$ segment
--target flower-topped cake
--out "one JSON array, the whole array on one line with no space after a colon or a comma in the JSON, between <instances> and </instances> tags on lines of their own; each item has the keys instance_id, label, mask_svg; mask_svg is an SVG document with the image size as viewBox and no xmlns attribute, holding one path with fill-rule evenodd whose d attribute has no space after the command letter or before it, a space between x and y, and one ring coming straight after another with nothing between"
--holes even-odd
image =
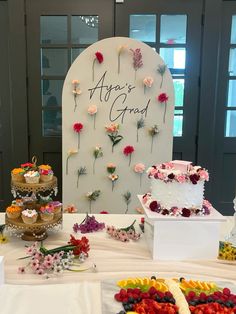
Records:
<instances>
[{"instance_id":1,"label":"flower-topped cake","mask_svg":"<svg viewBox=\"0 0 236 314\"><path fill-rule=\"evenodd\" d=\"M146 171L151 181L151 193L148 193L143 196L143 205L152 211L165 215L181 216L188 217L192 215L209 215L212 206L208 201L204 200L204 183L209 180L209 176L208 171L200 166L193 166L191 162L174 160L170 162L158 164L151 167Z\"/></svg>"}]
</instances>

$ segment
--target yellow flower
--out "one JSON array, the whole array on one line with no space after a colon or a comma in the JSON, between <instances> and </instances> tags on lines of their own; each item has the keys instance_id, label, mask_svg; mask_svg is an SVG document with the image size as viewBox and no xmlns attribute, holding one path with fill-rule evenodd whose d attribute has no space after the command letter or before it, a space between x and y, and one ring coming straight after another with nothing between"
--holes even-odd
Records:
<instances>
[{"instance_id":1,"label":"yellow flower","mask_svg":"<svg viewBox=\"0 0 236 314\"><path fill-rule=\"evenodd\" d=\"M15 168L12 170L12 174L23 174L24 172L25 171L21 168Z\"/></svg>"},{"instance_id":2,"label":"yellow flower","mask_svg":"<svg viewBox=\"0 0 236 314\"><path fill-rule=\"evenodd\" d=\"M42 165L39 166L39 169L46 170L51 170L51 166L42 164Z\"/></svg>"},{"instance_id":3,"label":"yellow flower","mask_svg":"<svg viewBox=\"0 0 236 314\"><path fill-rule=\"evenodd\" d=\"M2 234L0 234L0 244L4 244L8 242L8 238Z\"/></svg>"}]
</instances>

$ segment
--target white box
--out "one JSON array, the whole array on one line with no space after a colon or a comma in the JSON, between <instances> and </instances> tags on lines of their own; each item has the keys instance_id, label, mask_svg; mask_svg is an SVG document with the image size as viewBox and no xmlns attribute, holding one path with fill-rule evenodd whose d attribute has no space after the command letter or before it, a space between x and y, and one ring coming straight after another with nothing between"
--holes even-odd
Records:
<instances>
[{"instance_id":1,"label":"white box","mask_svg":"<svg viewBox=\"0 0 236 314\"><path fill-rule=\"evenodd\" d=\"M2 256L0 256L0 286L4 284L5 283L4 276L4 257Z\"/></svg>"},{"instance_id":2,"label":"white box","mask_svg":"<svg viewBox=\"0 0 236 314\"><path fill-rule=\"evenodd\" d=\"M227 219L214 209L212 210L210 215L206 216L179 217L169 216L165 216L151 211L143 206L142 201L142 196L139 195L138 197L145 211L146 216L145 219L145 235L149 249L150 249L153 260L195 260L216 259L218 254L220 235L220 224Z\"/></svg>"}]
</instances>

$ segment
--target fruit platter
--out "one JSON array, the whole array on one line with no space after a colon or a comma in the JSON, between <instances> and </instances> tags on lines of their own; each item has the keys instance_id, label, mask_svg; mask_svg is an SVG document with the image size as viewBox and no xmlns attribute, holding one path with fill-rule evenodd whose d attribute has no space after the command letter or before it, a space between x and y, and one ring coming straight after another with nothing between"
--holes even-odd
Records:
<instances>
[{"instance_id":1,"label":"fruit platter","mask_svg":"<svg viewBox=\"0 0 236 314\"><path fill-rule=\"evenodd\" d=\"M103 313L126 314L187 314L208 314L212 313L219 314L236 314L236 294L232 291L235 290L233 284L229 283L208 281L196 280L182 278L164 279L153 276L151 277L142 277L126 278L116 282L116 289L115 285L109 290L113 292L113 304L112 311L107 311L105 305ZM109 301L105 300L108 306Z\"/></svg>"}]
</instances>

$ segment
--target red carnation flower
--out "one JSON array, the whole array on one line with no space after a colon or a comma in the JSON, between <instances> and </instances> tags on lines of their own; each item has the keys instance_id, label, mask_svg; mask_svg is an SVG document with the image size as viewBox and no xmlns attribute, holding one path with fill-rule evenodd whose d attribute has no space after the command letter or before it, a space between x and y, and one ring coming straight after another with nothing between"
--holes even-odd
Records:
<instances>
[{"instance_id":1,"label":"red carnation flower","mask_svg":"<svg viewBox=\"0 0 236 314\"><path fill-rule=\"evenodd\" d=\"M132 146L128 146L130 145L126 146L123 150L123 153L127 156L133 153L134 151L134 147Z\"/></svg>"},{"instance_id":2,"label":"red carnation flower","mask_svg":"<svg viewBox=\"0 0 236 314\"><path fill-rule=\"evenodd\" d=\"M73 126L74 131L78 134L78 150L80 147L80 133L83 129L83 124L81 123L75 123Z\"/></svg>"},{"instance_id":3,"label":"red carnation flower","mask_svg":"<svg viewBox=\"0 0 236 314\"><path fill-rule=\"evenodd\" d=\"M99 63L102 63L104 59L103 56L104 55L100 52L98 51L95 53L96 59Z\"/></svg>"},{"instance_id":4,"label":"red carnation flower","mask_svg":"<svg viewBox=\"0 0 236 314\"><path fill-rule=\"evenodd\" d=\"M134 151L134 147L129 145L127 146L123 149L123 151L124 155L129 156L129 167L131 163L131 158L132 154Z\"/></svg>"},{"instance_id":5,"label":"red carnation flower","mask_svg":"<svg viewBox=\"0 0 236 314\"><path fill-rule=\"evenodd\" d=\"M158 97L157 95L157 99L160 103L164 103L165 107L164 109L163 122L165 123L166 110L168 98L169 98L166 93L161 93Z\"/></svg>"},{"instance_id":6,"label":"red carnation flower","mask_svg":"<svg viewBox=\"0 0 236 314\"><path fill-rule=\"evenodd\" d=\"M83 124L81 123L75 123L73 127L73 128L75 132L80 133L81 132L83 128Z\"/></svg>"},{"instance_id":7,"label":"red carnation flower","mask_svg":"<svg viewBox=\"0 0 236 314\"><path fill-rule=\"evenodd\" d=\"M79 255L83 252L86 256L88 256L88 252L90 249L89 244L89 240L85 237L80 238L82 239L77 239L72 235L70 235L70 241L67 243L76 247L73 248L73 251L74 255Z\"/></svg>"},{"instance_id":8,"label":"red carnation flower","mask_svg":"<svg viewBox=\"0 0 236 314\"><path fill-rule=\"evenodd\" d=\"M158 101L161 103L163 103L167 101L168 101L168 97L166 93L161 93L158 97Z\"/></svg>"}]
</instances>

